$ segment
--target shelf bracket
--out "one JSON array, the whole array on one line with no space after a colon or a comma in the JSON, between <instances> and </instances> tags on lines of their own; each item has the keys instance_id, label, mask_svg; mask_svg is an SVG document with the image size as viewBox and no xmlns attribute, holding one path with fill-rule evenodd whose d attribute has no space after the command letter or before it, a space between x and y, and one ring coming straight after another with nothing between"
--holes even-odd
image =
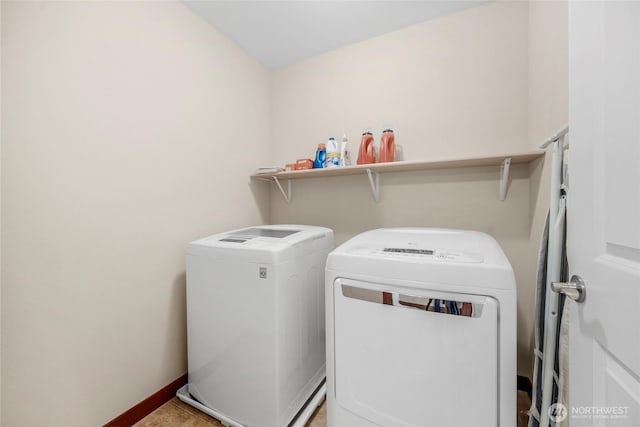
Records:
<instances>
[{"instance_id":1,"label":"shelf bracket","mask_svg":"<svg viewBox=\"0 0 640 427\"><path fill-rule=\"evenodd\" d=\"M287 180L287 191L284 190L279 180L276 176L273 176L273 179L283 196L287 204L290 204L291 200L291 180Z\"/></svg>"},{"instance_id":2,"label":"shelf bracket","mask_svg":"<svg viewBox=\"0 0 640 427\"><path fill-rule=\"evenodd\" d=\"M379 200L380 193L379 188L379 173L370 169L371 168L366 169L369 180L371 187L373 197L376 202L380 201ZM375 180L374 178L375 175Z\"/></svg>"},{"instance_id":3,"label":"shelf bracket","mask_svg":"<svg viewBox=\"0 0 640 427\"><path fill-rule=\"evenodd\" d=\"M508 188L509 178L509 172L511 161L511 157L507 157L502 161L501 172L500 182L499 189L499 200L503 202L506 198Z\"/></svg>"}]
</instances>

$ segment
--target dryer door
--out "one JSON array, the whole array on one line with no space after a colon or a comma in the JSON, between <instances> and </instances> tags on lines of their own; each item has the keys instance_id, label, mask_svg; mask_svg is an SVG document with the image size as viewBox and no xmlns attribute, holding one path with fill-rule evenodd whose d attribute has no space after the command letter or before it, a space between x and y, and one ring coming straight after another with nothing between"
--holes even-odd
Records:
<instances>
[{"instance_id":1,"label":"dryer door","mask_svg":"<svg viewBox=\"0 0 640 427\"><path fill-rule=\"evenodd\" d=\"M433 289L399 287L338 278L334 283L335 390L337 403L346 409L378 425L387 426L420 426L459 427L498 426L498 318L499 308L497 300L488 296L441 292L444 286L424 286Z\"/></svg>"}]
</instances>

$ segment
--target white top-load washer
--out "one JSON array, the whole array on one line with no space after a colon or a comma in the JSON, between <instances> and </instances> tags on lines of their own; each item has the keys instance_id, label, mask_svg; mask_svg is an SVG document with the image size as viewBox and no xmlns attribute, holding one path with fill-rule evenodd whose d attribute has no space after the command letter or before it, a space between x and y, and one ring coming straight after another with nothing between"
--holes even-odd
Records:
<instances>
[{"instance_id":1,"label":"white top-load washer","mask_svg":"<svg viewBox=\"0 0 640 427\"><path fill-rule=\"evenodd\" d=\"M241 426L286 427L325 379L324 269L327 255L333 248L333 231L327 228L297 225L272 225L252 227L218 234L188 244L186 259L187 294L188 384L178 392L178 397L230 425Z\"/></svg>"},{"instance_id":2,"label":"white top-load washer","mask_svg":"<svg viewBox=\"0 0 640 427\"><path fill-rule=\"evenodd\" d=\"M440 229L399 228L374 230L358 235L334 250L327 259L325 286L327 333L327 414L329 427L390 426L488 427L510 427L516 425L516 291L513 271L498 243L486 233Z\"/></svg>"}]
</instances>

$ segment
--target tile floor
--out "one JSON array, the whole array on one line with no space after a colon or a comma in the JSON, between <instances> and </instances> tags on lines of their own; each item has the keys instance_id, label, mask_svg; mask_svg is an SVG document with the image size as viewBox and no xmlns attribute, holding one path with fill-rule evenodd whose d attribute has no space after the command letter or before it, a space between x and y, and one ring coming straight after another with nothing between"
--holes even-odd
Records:
<instances>
[{"instance_id":1,"label":"tile floor","mask_svg":"<svg viewBox=\"0 0 640 427\"><path fill-rule=\"evenodd\" d=\"M221 427L222 425L219 421L180 401L176 396L162 406L134 425L133 427ZM326 402L323 402L306 425L306 427L326 427Z\"/></svg>"},{"instance_id":2,"label":"tile floor","mask_svg":"<svg viewBox=\"0 0 640 427\"><path fill-rule=\"evenodd\" d=\"M168 402L134 425L133 427L221 427L222 425L217 420L182 402L176 396ZM527 427L528 421L528 415L525 415L531 404L531 402L526 392L518 391L518 397L517 401L518 409L518 414L517 427ZM305 427L326 427L326 400L316 411Z\"/></svg>"}]
</instances>

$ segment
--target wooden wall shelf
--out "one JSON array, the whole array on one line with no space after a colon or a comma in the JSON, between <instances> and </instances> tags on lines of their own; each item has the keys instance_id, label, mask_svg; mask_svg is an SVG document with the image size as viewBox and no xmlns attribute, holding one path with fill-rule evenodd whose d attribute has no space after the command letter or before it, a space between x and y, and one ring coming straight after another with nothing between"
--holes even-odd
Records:
<instances>
[{"instance_id":1,"label":"wooden wall shelf","mask_svg":"<svg viewBox=\"0 0 640 427\"><path fill-rule=\"evenodd\" d=\"M526 152L501 154L495 156L462 158L422 161L402 161L386 163L379 163L331 168L314 169L295 171L285 171L273 173L258 173L251 175L252 179L268 180L276 183L288 204L291 199L291 180L363 174L367 175L370 181L373 195L377 202L379 198L379 174L397 172L422 171L441 169L466 168L490 166L501 166L499 200L504 200L506 196L507 185L510 163L529 163L543 156L545 152L540 150ZM287 180L287 190L286 193L280 181Z\"/></svg>"}]
</instances>

